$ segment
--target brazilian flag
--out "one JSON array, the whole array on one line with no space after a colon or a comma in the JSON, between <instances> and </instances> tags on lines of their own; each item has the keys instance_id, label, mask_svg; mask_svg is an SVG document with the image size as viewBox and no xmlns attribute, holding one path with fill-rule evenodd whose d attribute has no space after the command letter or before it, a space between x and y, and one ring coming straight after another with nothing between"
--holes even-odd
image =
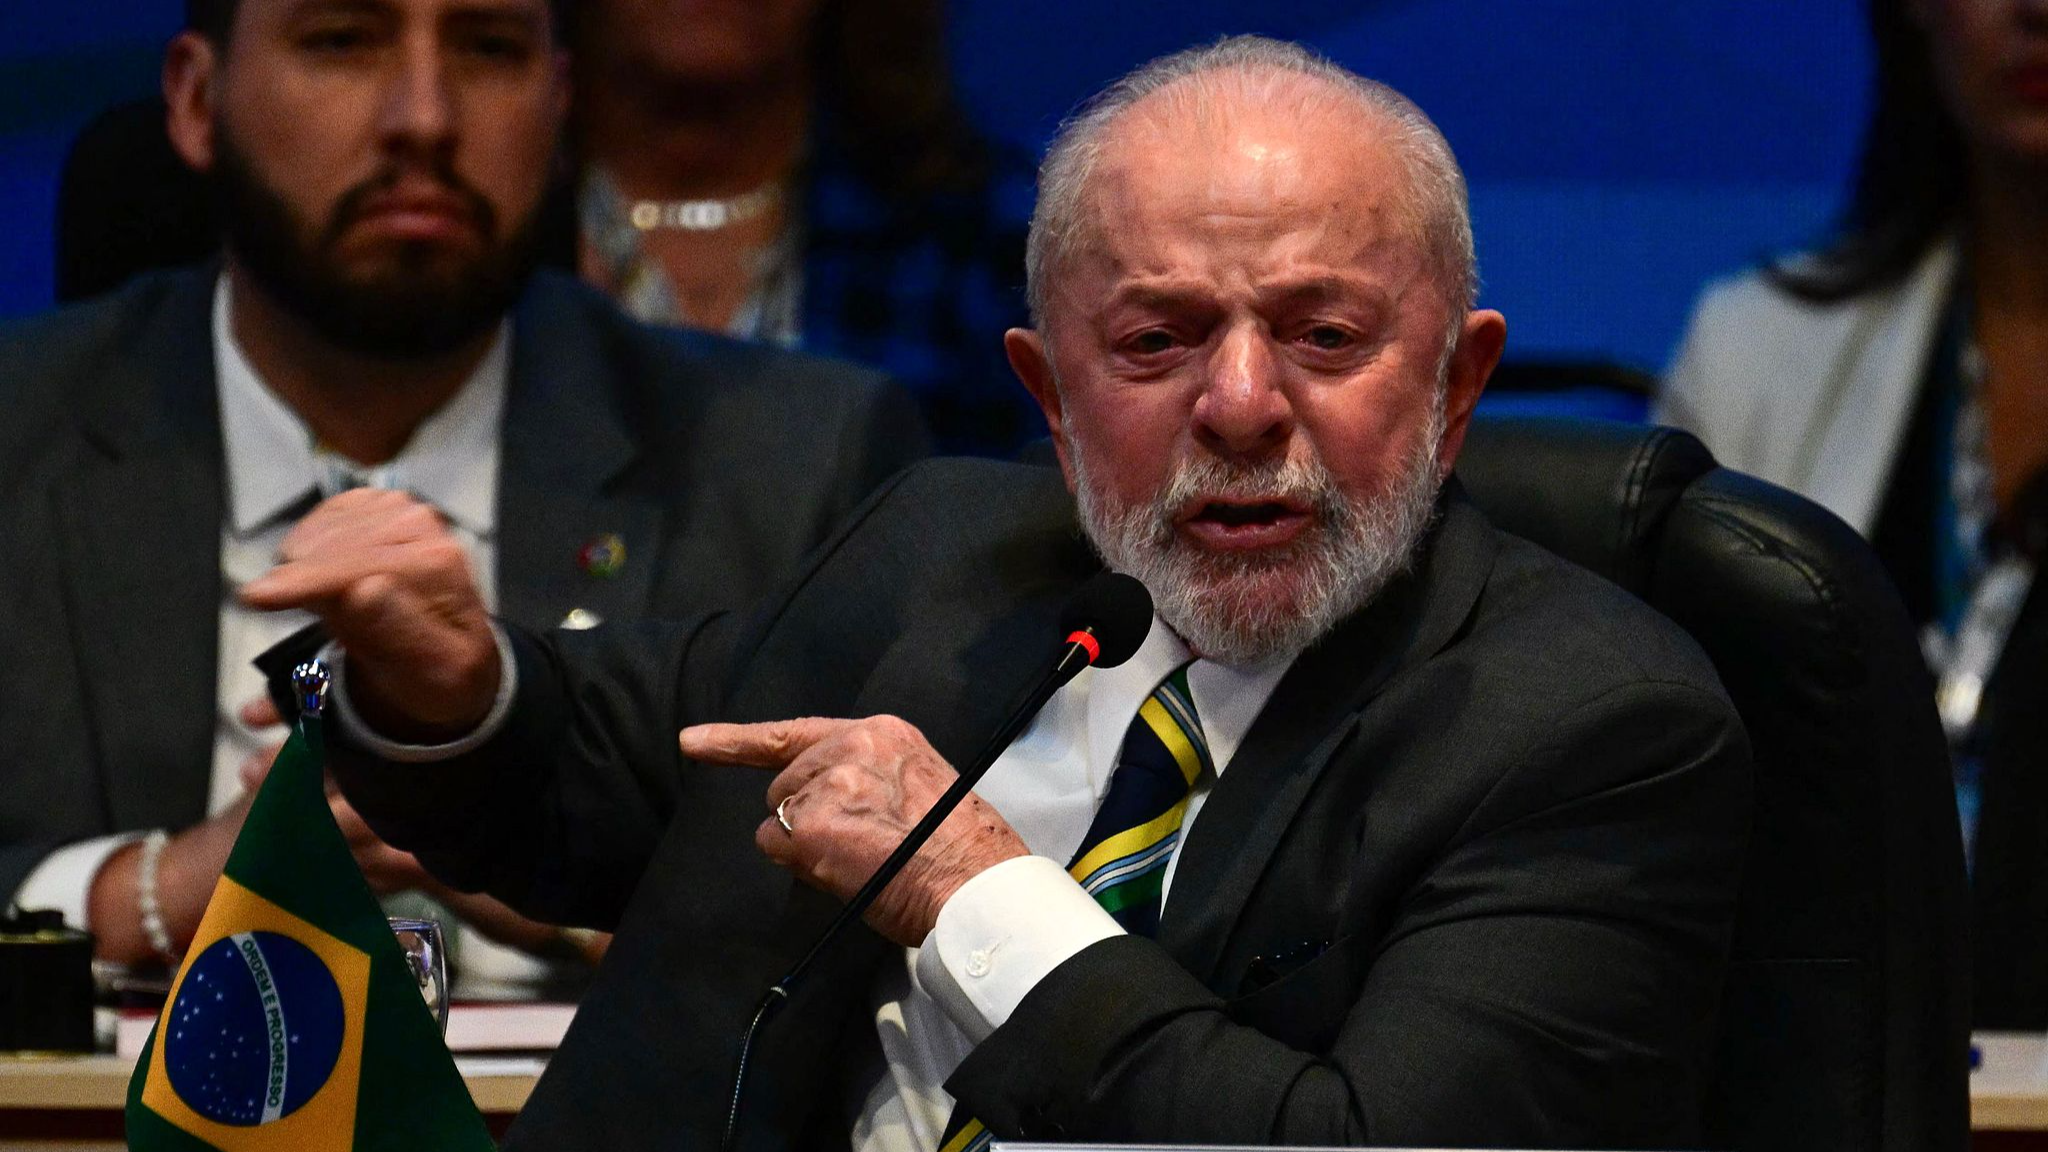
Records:
<instances>
[{"instance_id":1,"label":"brazilian flag","mask_svg":"<svg viewBox=\"0 0 2048 1152\"><path fill-rule=\"evenodd\" d=\"M319 1152L493 1149L493 1142L466 1090L395 938L333 819L324 794L324 750L318 717L305 715L255 796L234 848L130 1082L126 1108L127 1146L136 1152L285 1150Z\"/></svg>"}]
</instances>

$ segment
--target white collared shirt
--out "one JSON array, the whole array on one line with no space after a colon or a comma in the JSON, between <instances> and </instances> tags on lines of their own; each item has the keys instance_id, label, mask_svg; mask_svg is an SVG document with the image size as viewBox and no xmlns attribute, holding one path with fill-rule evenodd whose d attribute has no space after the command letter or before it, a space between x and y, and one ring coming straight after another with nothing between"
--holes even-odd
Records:
<instances>
[{"instance_id":1,"label":"white collared shirt","mask_svg":"<svg viewBox=\"0 0 2048 1152\"><path fill-rule=\"evenodd\" d=\"M509 323L501 330L477 368L452 398L419 427L399 455L381 467L362 469L319 447L299 416L264 384L233 335L229 281L224 273L215 289L212 323L226 500L220 539L222 583L217 653L216 734L207 808L209 815L231 806L242 794L239 767L250 756L284 739L283 725L252 729L240 722L239 708L264 694L263 676L250 664L254 657L311 621L312 615L298 611L263 613L246 608L237 599L238 587L272 567L286 532L319 494L339 489L335 478L347 468L369 485L404 489L435 505L447 516L468 550L487 603L494 603L495 512L502 418L509 377ZM123 833L77 842L45 857L14 895L20 906L60 909L69 924L84 928L92 879L110 855L142 834Z\"/></svg>"},{"instance_id":2,"label":"white collared shirt","mask_svg":"<svg viewBox=\"0 0 2048 1152\"><path fill-rule=\"evenodd\" d=\"M263 383L232 334L229 292L225 276L215 296L213 323L228 508L221 545L222 599L218 657L216 745L208 813L221 811L241 796L240 763L285 738L283 725L250 731L238 718L239 707L264 695L263 677L250 663L257 655L314 620L304 611L256 612L239 603L238 588L273 567L284 538L311 500L355 485L407 491L441 510L466 548L486 604L495 605L495 520L502 418L509 375L509 332L503 328L475 371L449 401L422 423L398 455L383 465L365 468L320 447L301 418Z\"/></svg>"},{"instance_id":3,"label":"white collared shirt","mask_svg":"<svg viewBox=\"0 0 2048 1152\"><path fill-rule=\"evenodd\" d=\"M1007 861L974 877L948 900L922 948L905 949L902 965L886 964L873 992L873 1018L885 1067L862 1103L852 1136L854 1152L933 1152L954 1106L942 1085L977 1043L1003 1024L1028 992L1057 966L1090 945L1125 931L1065 872L1109 786L1126 732L1147 696L1191 655L1177 635L1155 618L1151 631L1133 659L1113 669L1087 669L1049 702L1021 737L998 759L975 789L1021 836L1034 855ZM1199 660L1188 668L1188 685L1219 777L1293 660L1292 656L1248 669ZM1165 873L1162 899L1169 898L1182 847L1215 781L1198 779Z\"/></svg>"}]
</instances>

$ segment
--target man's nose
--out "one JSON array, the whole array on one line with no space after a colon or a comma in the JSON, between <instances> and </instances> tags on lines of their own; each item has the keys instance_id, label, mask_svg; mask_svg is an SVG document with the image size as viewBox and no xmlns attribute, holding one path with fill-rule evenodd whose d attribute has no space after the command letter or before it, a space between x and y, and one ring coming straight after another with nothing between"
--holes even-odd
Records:
<instances>
[{"instance_id":1,"label":"man's nose","mask_svg":"<svg viewBox=\"0 0 2048 1152\"><path fill-rule=\"evenodd\" d=\"M432 150L445 149L453 133L455 122L454 94L443 53L435 36L413 35L405 39L386 97L382 128L387 147Z\"/></svg>"},{"instance_id":2,"label":"man's nose","mask_svg":"<svg viewBox=\"0 0 2048 1152\"><path fill-rule=\"evenodd\" d=\"M1224 333L1210 364L1209 379L1193 410L1195 435L1205 446L1222 455L1263 456L1284 448L1293 432L1295 420L1292 404L1283 386L1282 367L1269 337L1260 326L1247 324Z\"/></svg>"}]
</instances>

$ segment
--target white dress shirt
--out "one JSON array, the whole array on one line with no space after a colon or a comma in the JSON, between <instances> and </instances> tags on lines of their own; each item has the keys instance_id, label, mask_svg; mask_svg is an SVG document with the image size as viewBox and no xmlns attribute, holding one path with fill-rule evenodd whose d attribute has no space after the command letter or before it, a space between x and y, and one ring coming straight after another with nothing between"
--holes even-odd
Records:
<instances>
[{"instance_id":1,"label":"white dress shirt","mask_svg":"<svg viewBox=\"0 0 2048 1152\"><path fill-rule=\"evenodd\" d=\"M472 376L444 406L422 424L396 458L376 468L361 468L319 446L299 416L263 383L233 335L229 283L224 274L216 287L211 324L227 497L220 539L222 598L219 611L215 742L207 808L210 816L234 804L243 794L239 768L250 757L282 741L287 732L281 724L252 729L239 719L240 707L265 695L263 678L250 661L313 619L307 612L257 612L239 603L238 588L274 565L279 546L298 516L321 496L355 485L407 489L442 510L467 548L486 603L495 603L494 544L500 434L509 370L509 330L503 328ZM142 832L96 837L61 848L41 862L14 895L18 905L61 909L68 924L85 927L91 882L110 855Z\"/></svg>"},{"instance_id":2,"label":"white dress shirt","mask_svg":"<svg viewBox=\"0 0 2048 1152\"><path fill-rule=\"evenodd\" d=\"M901 965L885 965L873 992L873 1018L885 1067L862 1104L851 1138L855 1152L933 1152L955 1103L941 1086L977 1043L1003 1024L1029 991L1054 968L1090 945L1125 931L1065 872L1109 786L1128 729L1148 695L1191 655L1181 639L1156 618L1143 646L1118 668L1086 670L1052 699L1018 740L995 763L975 789L1021 836L1034 855L1007 861L969 880L945 905L921 948L906 949ZM1290 657L1251 668L1236 668L1201 659L1188 668L1188 686L1219 776L1225 769L1289 665ZM1169 897L1181 850L1215 780L1198 779L1163 878L1162 900Z\"/></svg>"}]
</instances>

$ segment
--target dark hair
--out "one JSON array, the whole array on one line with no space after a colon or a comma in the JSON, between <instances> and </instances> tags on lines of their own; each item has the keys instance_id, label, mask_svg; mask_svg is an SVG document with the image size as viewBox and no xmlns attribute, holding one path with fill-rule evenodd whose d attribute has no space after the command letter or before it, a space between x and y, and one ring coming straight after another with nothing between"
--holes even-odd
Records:
<instances>
[{"instance_id":1,"label":"dark hair","mask_svg":"<svg viewBox=\"0 0 2048 1152\"><path fill-rule=\"evenodd\" d=\"M185 29L201 34L212 41L224 42L230 32L239 0L185 0Z\"/></svg>"},{"instance_id":2,"label":"dark hair","mask_svg":"<svg viewBox=\"0 0 2048 1152\"><path fill-rule=\"evenodd\" d=\"M828 0L817 18L813 40L819 107L832 109L822 128L831 135L825 143L852 166L856 175L897 203L915 203L937 193L970 191L988 177L990 162L987 146L958 104L946 50L946 0Z\"/></svg>"},{"instance_id":3,"label":"dark hair","mask_svg":"<svg viewBox=\"0 0 2048 1152\"><path fill-rule=\"evenodd\" d=\"M201 34L217 44L225 44L230 36L240 0L185 0L185 29ZM552 22L558 36L565 30L572 15L571 8L574 0L549 0Z\"/></svg>"},{"instance_id":4,"label":"dark hair","mask_svg":"<svg viewBox=\"0 0 2048 1152\"><path fill-rule=\"evenodd\" d=\"M1963 213L1967 164L1960 126L1944 103L1936 81L1928 36L1908 11L1905 0L1870 0L1868 15L1876 56L1876 94L1851 195L1832 243L1810 260L1770 266L1769 278L1792 294L1813 302L1835 302L1898 282Z\"/></svg>"}]
</instances>

